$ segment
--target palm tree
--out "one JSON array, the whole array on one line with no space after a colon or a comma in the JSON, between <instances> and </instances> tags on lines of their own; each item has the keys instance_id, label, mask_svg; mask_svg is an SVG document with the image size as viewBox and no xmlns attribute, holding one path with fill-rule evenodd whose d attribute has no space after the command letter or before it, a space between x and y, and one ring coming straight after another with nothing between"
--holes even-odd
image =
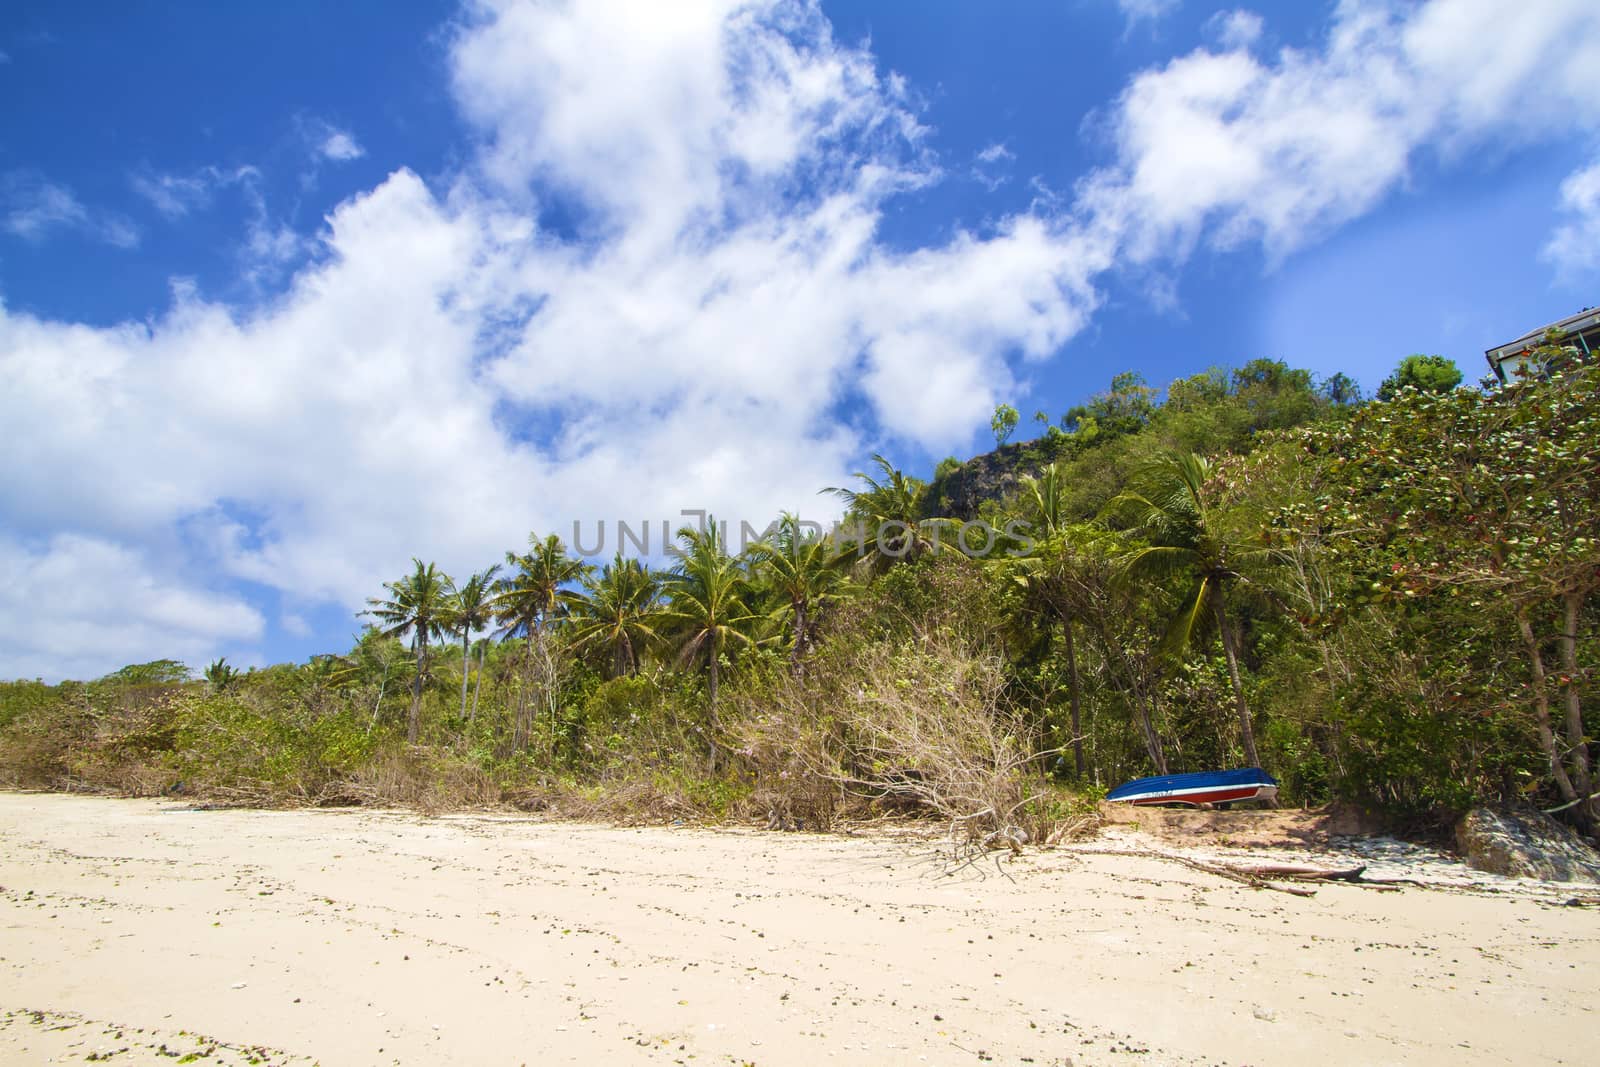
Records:
<instances>
[{"instance_id":1,"label":"palm tree","mask_svg":"<svg viewBox=\"0 0 1600 1067\"><path fill-rule=\"evenodd\" d=\"M896 561L913 559L938 547L937 530L946 524L946 519L922 519L921 514L926 485L919 479L905 475L880 454L873 455L877 476L857 471L853 476L862 483L862 488L854 490L841 487L830 487L821 491L846 501L848 515L871 528L863 532L860 542L861 551L874 550L878 557L875 566L882 567Z\"/></svg>"},{"instance_id":2,"label":"palm tree","mask_svg":"<svg viewBox=\"0 0 1600 1067\"><path fill-rule=\"evenodd\" d=\"M493 621L493 579L500 565L494 565L473 575L468 581L453 592L447 620L449 628L460 635L462 644L462 668L461 713L463 718L467 717L468 676L470 672L470 638L472 633L486 629ZM478 683L481 687L481 662Z\"/></svg>"},{"instance_id":3,"label":"palm tree","mask_svg":"<svg viewBox=\"0 0 1600 1067\"><path fill-rule=\"evenodd\" d=\"M724 653L755 644L751 629L762 617L748 605L749 580L737 561L727 555L714 518L703 530L685 526L676 534L681 547L681 558L664 583L669 605L662 618L677 632L681 662L690 663L702 660L706 663L712 734L712 756L716 759L717 708L720 658Z\"/></svg>"},{"instance_id":4,"label":"palm tree","mask_svg":"<svg viewBox=\"0 0 1600 1067\"><path fill-rule=\"evenodd\" d=\"M1069 701L1075 772L1081 780L1086 772L1081 723L1081 691L1076 652L1075 629L1077 599L1072 596L1068 571L1073 561L1075 547L1064 536L1067 527L1065 502L1066 482L1056 465L1052 463L1043 468L1037 476L1029 475L1022 479L1021 503L1034 532L1038 534L1033 553L1018 563L1017 579L1060 625L1068 667Z\"/></svg>"},{"instance_id":5,"label":"palm tree","mask_svg":"<svg viewBox=\"0 0 1600 1067\"><path fill-rule=\"evenodd\" d=\"M414 572L400 580L384 584L390 595L388 599L369 599L370 614L383 624L385 636L399 637L411 632L416 656L417 668L412 684L412 698L408 715L407 742L414 745L418 738L422 688L428 673L430 637L442 637L445 632L449 607L451 580L431 563L425 564L414 558Z\"/></svg>"},{"instance_id":6,"label":"palm tree","mask_svg":"<svg viewBox=\"0 0 1600 1067\"><path fill-rule=\"evenodd\" d=\"M848 587L845 570L849 557L820 535L805 534L796 515L786 512L781 515L776 533L771 539L752 546L751 555L760 566L765 585L783 601L781 610L789 616L793 637L791 668L798 673L813 642L819 613L824 605L839 598Z\"/></svg>"},{"instance_id":7,"label":"palm tree","mask_svg":"<svg viewBox=\"0 0 1600 1067\"><path fill-rule=\"evenodd\" d=\"M613 561L583 581L583 592L572 604L572 631L575 647L580 649L603 648L609 650L611 676L637 673L644 650L659 639L657 628L660 603L660 582L658 576L637 560L623 558L619 550Z\"/></svg>"},{"instance_id":8,"label":"palm tree","mask_svg":"<svg viewBox=\"0 0 1600 1067\"><path fill-rule=\"evenodd\" d=\"M1206 499L1206 483L1212 468L1205 458L1192 453L1166 453L1134 472L1132 487L1107 504L1108 512L1122 515L1150 534L1155 543L1131 552L1123 562L1123 575L1166 580L1183 576L1189 583L1163 640L1163 648L1174 653L1195 644L1209 623L1214 622L1219 631L1229 669L1242 743L1251 766L1260 765L1240 672L1238 644L1225 607L1229 588L1244 579L1236 565L1249 557L1264 554L1225 540Z\"/></svg>"},{"instance_id":9,"label":"palm tree","mask_svg":"<svg viewBox=\"0 0 1600 1067\"><path fill-rule=\"evenodd\" d=\"M548 626L565 611L573 598L566 588L583 578L592 568L582 560L569 556L561 539L553 534L542 539L530 533L528 553L507 553L506 562L514 571L511 577L501 580L491 601L504 636L508 638L520 633L525 637L523 670L526 701L514 731L513 746L519 748L526 741L531 723L527 721L531 698L535 647L543 648Z\"/></svg>"},{"instance_id":10,"label":"palm tree","mask_svg":"<svg viewBox=\"0 0 1600 1067\"><path fill-rule=\"evenodd\" d=\"M239 676L238 670L227 664L225 657L220 657L206 668L204 674L214 693L222 693L231 688Z\"/></svg>"}]
</instances>

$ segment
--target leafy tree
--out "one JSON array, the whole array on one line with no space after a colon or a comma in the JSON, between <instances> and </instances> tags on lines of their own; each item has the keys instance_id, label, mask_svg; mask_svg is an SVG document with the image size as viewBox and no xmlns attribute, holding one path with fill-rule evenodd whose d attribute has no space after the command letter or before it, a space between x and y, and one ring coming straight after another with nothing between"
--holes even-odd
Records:
<instances>
[{"instance_id":1,"label":"leafy tree","mask_svg":"<svg viewBox=\"0 0 1600 1067\"><path fill-rule=\"evenodd\" d=\"M1156 390L1148 386L1141 374L1129 370L1114 376L1109 391L1093 398L1089 403L1071 408L1062 419L1062 428L1075 435L1092 425L1094 436L1109 438L1140 432L1157 412Z\"/></svg>"},{"instance_id":2,"label":"leafy tree","mask_svg":"<svg viewBox=\"0 0 1600 1067\"><path fill-rule=\"evenodd\" d=\"M1015 430L1019 422L1019 414L1016 408L1011 405L1002 403L996 407L991 420L991 429L994 435L997 448L1004 445Z\"/></svg>"},{"instance_id":3,"label":"leafy tree","mask_svg":"<svg viewBox=\"0 0 1600 1067\"><path fill-rule=\"evenodd\" d=\"M1593 664L1583 662L1582 649L1594 649L1594 605L1600 579L1600 364L1579 361L1545 381L1534 380L1500 393L1411 391L1360 410L1347 424L1308 436L1308 448L1327 469L1328 486L1315 503L1279 516L1280 528L1317 536L1354 573L1349 609L1422 612L1437 666L1451 671L1458 691L1472 693L1481 713L1522 708L1557 792L1581 825L1596 826L1591 732L1584 727L1583 694L1592 690ZM1496 648L1520 649L1525 666L1519 687L1505 681Z\"/></svg>"},{"instance_id":4,"label":"leafy tree","mask_svg":"<svg viewBox=\"0 0 1600 1067\"><path fill-rule=\"evenodd\" d=\"M400 642L380 629L368 626L359 636L353 649L345 658L359 674L365 684L370 685L376 675L377 685L372 712L366 731L369 735L376 726L391 675L397 667L403 667L407 657L405 648Z\"/></svg>"},{"instance_id":5,"label":"leafy tree","mask_svg":"<svg viewBox=\"0 0 1600 1067\"><path fill-rule=\"evenodd\" d=\"M1361 388L1357 382L1342 372L1336 372L1320 385L1320 392L1331 404L1342 406L1358 404L1363 400Z\"/></svg>"},{"instance_id":6,"label":"leafy tree","mask_svg":"<svg viewBox=\"0 0 1600 1067\"><path fill-rule=\"evenodd\" d=\"M1134 475L1133 488L1116 497L1109 508L1149 534L1156 543L1134 551L1124 561L1124 574L1166 582L1181 577L1188 585L1180 600L1180 609L1169 624L1162 645L1173 652L1192 646L1212 621L1219 631L1233 688L1241 741L1251 766L1261 765L1240 672L1238 640L1229 619L1226 605L1228 589L1243 578L1238 568L1241 558L1263 554L1261 549L1251 549L1223 538L1208 502L1206 485L1212 466L1205 458L1191 453L1169 453L1156 458Z\"/></svg>"},{"instance_id":7,"label":"leafy tree","mask_svg":"<svg viewBox=\"0 0 1600 1067\"><path fill-rule=\"evenodd\" d=\"M665 589L669 605L663 616L677 635L680 663L705 663L713 737L711 743L715 761L720 659L725 655L755 644L754 630L761 617L748 605L749 581L737 561L728 555L714 518L703 530L685 526L676 534L682 557L666 578Z\"/></svg>"},{"instance_id":8,"label":"leafy tree","mask_svg":"<svg viewBox=\"0 0 1600 1067\"><path fill-rule=\"evenodd\" d=\"M402 637L408 633L412 635L417 667L412 684L412 697L407 719L407 742L414 745L418 741L423 684L429 675L429 639L443 637L447 629L450 606L451 580L432 563L424 564L414 557L412 574L385 585L390 597L369 599L370 614L382 623L385 636Z\"/></svg>"},{"instance_id":9,"label":"leafy tree","mask_svg":"<svg viewBox=\"0 0 1600 1067\"><path fill-rule=\"evenodd\" d=\"M521 633L525 639L523 665L524 690L522 711L518 716L512 739L513 748L522 748L530 734L536 656L547 659L546 632L549 624L566 612L574 598L567 588L593 570L586 562L569 556L561 539L553 534L541 539L533 532L529 537L529 551L525 553L507 553L506 562L514 573L499 582L492 602L506 638ZM553 699L553 693L545 692L546 699Z\"/></svg>"},{"instance_id":10,"label":"leafy tree","mask_svg":"<svg viewBox=\"0 0 1600 1067\"><path fill-rule=\"evenodd\" d=\"M845 571L849 558L823 537L804 532L796 515L786 513L781 516L776 535L753 547L752 556L760 566L765 583L780 599L787 614L792 636L791 667L798 672L812 644L819 614L824 605L839 598L847 587Z\"/></svg>"},{"instance_id":11,"label":"leafy tree","mask_svg":"<svg viewBox=\"0 0 1600 1067\"><path fill-rule=\"evenodd\" d=\"M178 661L170 659L161 659L145 663L127 665L104 677L103 681L131 685L171 685L188 681L192 673L188 667Z\"/></svg>"},{"instance_id":12,"label":"leafy tree","mask_svg":"<svg viewBox=\"0 0 1600 1067\"><path fill-rule=\"evenodd\" d=\"M494 579L500 565L495 565L473 575L468 581L453 591L447 618L447 626L460 636L462 644L461 716L468 717L468 676L470 672L470 641L472 633L487 629L494 620ZM482 663L480 658L478 684L481 688Z\"/></svg>"},{"instance_id":13,"label":"leafy tree","mask_svg":"<svg viewBox=\"0 0 1600 1067\"><path fill-rule=\"evenodd\" d=\"M1443 356L1435 355L1412 354L1403 359L1392 374L1381 383L1377 392L1377 400L1388 401L1394 399L1402 389L1410 387L1428 393L1446 393L1455 389L1462 380L1462 373L1453 361Z\"/></svg>"},{"instance_id":14,"label":"leafy tree","mask_svg":"<svg viewBox=\"0 0 1600 1067\"><path fill-rule=\"evenodd\" d=\"M637 673L644 651L660 639L660 579L638 560L626 559L619 553L596 575L592 573L583 580L583 592L573 601L572 618L574 647L580 650L600 648L609 652L611 678Z\"/></svg>"}]
</instances>

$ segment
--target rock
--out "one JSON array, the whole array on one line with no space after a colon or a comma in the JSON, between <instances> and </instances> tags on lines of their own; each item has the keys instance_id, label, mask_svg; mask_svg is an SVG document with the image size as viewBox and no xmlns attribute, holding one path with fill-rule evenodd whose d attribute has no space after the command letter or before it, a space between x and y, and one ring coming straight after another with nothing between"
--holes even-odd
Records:
<instances>
[{"instance_id":1,"label":"rock","mask_svg":"<svg viewBox=\"0 0 1600 1067\"><path fill-rule=\"evenodd\" d=\"M1600 884L1600 853L1587 845L1574 832L1539 811L1498 812L1478 807L1464 816L1455 828L1457 845L1468 865L1480 870L1515 877L1526 877L1554 881Z\"/></svg>"}]
</instances>

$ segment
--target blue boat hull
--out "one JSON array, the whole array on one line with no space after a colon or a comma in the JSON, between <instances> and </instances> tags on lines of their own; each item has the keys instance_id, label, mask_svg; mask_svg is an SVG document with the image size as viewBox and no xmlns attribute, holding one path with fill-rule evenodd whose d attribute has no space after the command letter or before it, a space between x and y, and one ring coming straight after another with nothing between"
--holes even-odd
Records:
<instances>
[{"instance_id":1,"label":"blue boat hull","mask_svg":"<svg viewBox=\"0 0 1600 1067\"><path fill-rule=\"evenodd\" d=\"M1125 783L1110 791L1105 798L1109 801L1146 805L1167 804L1212 805L1252 799L1275 799L1278 789L1277 781L1257 767L1236 770L1167 775L1139 779Z\"/></svg>"}]
</instances>

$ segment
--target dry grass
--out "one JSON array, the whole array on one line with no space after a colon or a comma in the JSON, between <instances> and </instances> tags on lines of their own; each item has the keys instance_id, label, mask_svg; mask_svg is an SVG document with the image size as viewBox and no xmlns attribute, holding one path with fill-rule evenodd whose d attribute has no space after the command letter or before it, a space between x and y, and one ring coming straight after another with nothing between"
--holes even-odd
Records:
<instances>
[{"instance_id":1,"label":"dry grass","mask_svg":"<svg viewBox=\"0 0 1600 1067\"><path fill-rule=\"evenodd\" d=\"M845 813L858 814L865 802L880 810L935 816L947 823L951 845L963 854L1058 840L1092 830L1098 818L1053 787L1038 769L1049 752L1036 749L1024 715L1007 700L1001 657L948 630L918 633L909 644L872 643L843 658L814 666L807 674L778 679L762 697L746 701L736 732L736 746L755 780L753 798L774 827L827 829Z\"/></svg>"}]
</instances>

